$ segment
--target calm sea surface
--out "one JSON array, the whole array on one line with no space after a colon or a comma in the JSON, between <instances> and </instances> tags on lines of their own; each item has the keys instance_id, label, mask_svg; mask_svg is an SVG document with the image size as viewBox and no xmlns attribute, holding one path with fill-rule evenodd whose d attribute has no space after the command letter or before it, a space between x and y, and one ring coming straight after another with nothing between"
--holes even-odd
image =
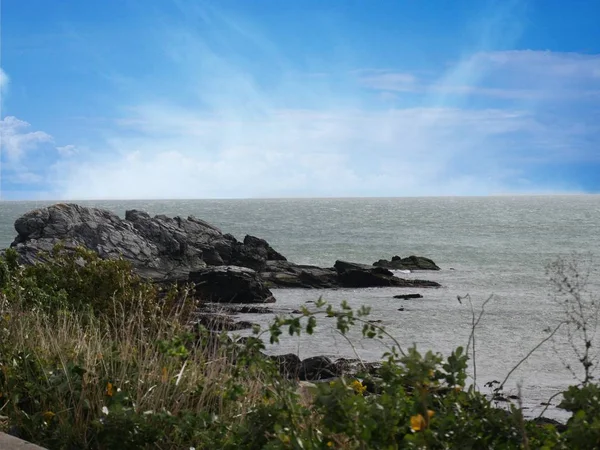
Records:
<instances>
[{"instance_id":1,"label":"calm sea surface","mask_svg":"<svg viewBox=\"0 0 600 450\"><path fill-rule=\"evenodd\" d=\"M501 381L513 366L548 334L543 331L562 320L561 310L551 295L544 267L558 257L568 257L575 252L600 257L600 196L453 198L339 199L121 201L78 202L86 205L110 209L123 216L126 209L141 209L153 214L197 216L240 238L252 234L266 239L292 262L329 266L337 259L368 263L395 255L407 256L413 254L431 257L443 270L439 272L401 275L436 280L444 286L440 289L429 290L375 289L353 290L276 290L277 306L284 313L320 296L336 305L347 299L352 306L372 306L372 320L378 320L405 347L415 344L422 350L432 349L446 354L457 346L466 344L470 331L471 312L467 302L457 302L457 295L470 294L476 309L489 295L494 295L476 332L477 383L485 391L484 382L496 379ZM511 378L508 389L515 393L520 383L530 415L538 411L542 402L574 381L564 364L573 360L572 352L563 333L537 351ZM355 353L367 360L376 360L385 349L382 343L361 339L358 331L350 334L351 344L331 328L331 323L324 318L315 337L287 338L273 352L296 352L302 357L320 354L352 357ZM0 202L0 248L7 247L15 236L13 222L23 213L46 204L41 202ZM403 301L392 298L394 294L420 291L425 298ZM590 291L600 294L600 277L592 273ZM559 410L552 409L547 416L565 418ZM267 324L269 317L251 316L252 320Z\"/></svg>"}]
</instances>

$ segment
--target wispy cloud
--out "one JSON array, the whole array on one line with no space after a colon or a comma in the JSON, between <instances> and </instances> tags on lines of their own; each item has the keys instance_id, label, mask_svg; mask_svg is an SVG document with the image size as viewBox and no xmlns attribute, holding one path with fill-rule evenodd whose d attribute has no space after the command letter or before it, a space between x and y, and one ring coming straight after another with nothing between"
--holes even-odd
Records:
<instances>
[{"instance_id":1,"label":"wispy cloud","mask_svg":"<svg viewBox=\"0 0 600 450\"><path fill-rule=\"evenodd\" d=\"M481 195L507 191L516 173L505 162L517 158L521 147L509 151L499 150L498 142L518 134L526 137L520 145L532 147L548 130L533 117L524 111L415 108L387 111L354 111L272 110L263 112L260 120L241 118L221 118L165 104L144 104L108 138L103 160L88 163L63 161L54 166L57 183L61 183L60 196L68 198L164 198L298 196L417 195Z\"/></svg>"},{"instance_id":2,"label":"wispy cloud","mask_svg":"<svg viewBox=\"0 0 600 450\"><path fill-rule=\"evenodd\" d=\"M468 76L448 78L424 77L418 78L413 73L386 71L376 71L359 75L359 81L366 87L382 91L401 92L410 92L424 94L434 92L458 95L468 95L520 100L548 100L581 99L596 100L600 98L600 55L596 54L588 55L572 53L560 53L547 51L517 50L513 51L487 52L476 53L461 63L469 67Z\"/></svg>"}]
</instances>

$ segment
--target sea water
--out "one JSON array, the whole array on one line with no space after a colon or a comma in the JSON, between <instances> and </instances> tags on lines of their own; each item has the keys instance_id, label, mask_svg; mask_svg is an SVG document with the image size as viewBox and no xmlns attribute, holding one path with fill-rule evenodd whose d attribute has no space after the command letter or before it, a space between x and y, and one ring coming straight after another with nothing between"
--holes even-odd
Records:
<instances>
[{"instance_id":1,"label":"sea water","mask_svg":"<svg viewBox=\"0 0 600 450\"><path fill-rule=\"evenodd\" d=\"M247 233L263 238L292 262L330 267L338 259L366 263L394 256L420 255L432 258L443 270L398 275L403 277L431 279L443 285L438 289L412 289L388 288L321 290L274 290L276 311L283 314L321 298L337 306L345 299L352 307L371 306L370 319L383 327L405 349L413 345L423 351L431 349L446 355L459 345L466 346L471 332L472 310L467 298L457 299L468 294L476 314L485 300L493 295L475 332L475 362L478 386L486 392L485 383L494 380L502 381L512 368L548 335L547 329L555 327L565 316L552 293L545 267L558 258L576 258L583 262L582 270L587 270L600 253L600 196L534 196L410 198L209 200L119 201L77 202L85 205L110 209L123 217L127 209L141 209L153 214L197 216L242 239ZM565 332L561 330L528 358L512 376L506 386L509 394L515 394L520 387L528 416L536 414L548 398L576 381L566 366L571 364L576 373L581 374ZM332 321L322 318L314 336L284 337L280 345L268 348L271 353L296 353L302 358L313 355L358 358L368 361L378 360L392 340L363 340L359 328L344 336L337 332ZM40 202L0 202L0 248L8 246L14 237L13 221L28 210L48 204ZM600 296L600 277L592 272L589 289ZM399 300L392 297L402 293L422 293L423 299ZM266 325L272 316L246 315L247 319ZM565 415L554 407L545 415L564 419ZM599 342L592 348L596 355Z\"/></svg>"}]
</instances>

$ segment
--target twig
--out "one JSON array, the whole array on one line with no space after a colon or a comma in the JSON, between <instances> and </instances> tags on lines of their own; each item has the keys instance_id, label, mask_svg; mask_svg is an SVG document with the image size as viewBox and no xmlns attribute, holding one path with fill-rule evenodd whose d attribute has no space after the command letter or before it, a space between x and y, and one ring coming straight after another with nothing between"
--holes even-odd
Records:
<instances>
[{"instance_id":1,"label":"twig","mask_svg":"<svg viewBox=\"0 0 600 450\"><path fill-rule=\"evenodd\" d=\"M563 393L564 392L561 391L557 392L550 397L546 403L545 407L542 411L538 416L537 418L541 418L545 412L546 412L550 405L550 402L555 398Z\"/></svg>"},{"instance_id":2,"label":"twig","mask_svg":"<svg viewBox=\"0 0 600 450\"><path fill-rule=\"evenodd\" d=\"M532 349L528 352L526 356L521 359L509 372L496 390L497 391L502 390L505 384L509 378L520 365L524 362L538 349L546 342L551 339L561 326L567 322L561 321L555 328L550 335L545 338Z\"/></svg>"}]
</instances>

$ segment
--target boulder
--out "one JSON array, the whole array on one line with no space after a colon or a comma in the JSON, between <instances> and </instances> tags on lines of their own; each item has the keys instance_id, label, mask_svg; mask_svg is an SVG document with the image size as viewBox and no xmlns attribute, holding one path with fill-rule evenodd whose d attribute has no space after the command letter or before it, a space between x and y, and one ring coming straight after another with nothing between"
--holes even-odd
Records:
<instances>
[{"instance_id":1,"label":"boulder","mask_svg":"<svg viewBox=\"0 0 600 450\"><path fill-rule=\"evenodd\" d=\"M235 266L213 266L194 271L189 273L188 281L194 284L196 294L204 300L209 302L232 303L270 303L275 302L273 295L254 270L247 268Z\"/></svg>"},{"instance_id":2,"label":"boulder","mask_svg":"<svg viewBox=\"0 0 600 450\"><path fill-rule=\"evenodd\" d=\"M411 255L411 256L404 258L397 256L393 256L391 260L382 259L374 263L373 266L381 267L393 270L441 270L431 259L419 256Z\"/></svg>"},{"instance_id":3,"label":"boulder","mask_svg":"<svg viewBox=\"0 0 600 450\"><path fill-rule=\"evenodd\" d=\"M299 373L299 379L303 381L313 381L337 377L341 374L338 366L327 357L323 356L316 356L305 359L302 361Z\"/></svg>"},{"instance_id":4,"label":"boulder","mask_svg":"<svg viewBox=\"0 0 600 450\"><path fill-rule=\"evenodd\" d=\"M291 353L281 355L271 356L270 357L278 366L280 374L286 378L297 379L299 376L302 364L301 360L295 353Z\"/></svg>"}]
</instances>

